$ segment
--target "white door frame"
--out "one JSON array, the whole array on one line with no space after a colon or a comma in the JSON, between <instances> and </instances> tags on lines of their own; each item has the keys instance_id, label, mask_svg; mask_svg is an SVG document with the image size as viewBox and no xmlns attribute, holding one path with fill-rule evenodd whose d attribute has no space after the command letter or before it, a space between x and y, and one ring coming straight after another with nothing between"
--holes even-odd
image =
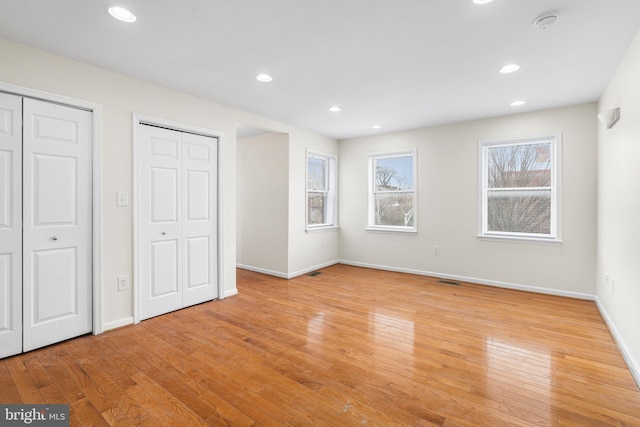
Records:
<instances>
[{"instance_id":1,"label":"white door frame","mask_svg":"<svg viewBox=\"0 0 640 427\"><path fill-rule=\"evenodd\" d=\"M6 83L0 81L0 91L23 97L28 97L90 111L92 115L92 138L93 142L92 153L92 261L92 277L93 281L92 294L92 334L97 335L103 333L102 310L102 226L102 171L101 167L102 161L101 151L102 145L102 105L92 102L43 91Z\"/></svg>"},{"instance_id":2,"label":"white door frame","mask_svg":"<svg viewBox=\"0 0 640 427\"><path fill-rule=\"evenodd\" d=\"M217 154L218 163L216 168L217 180L217 237L217 275L218 300L225 299L223 280L223 267L221 263L223 246L223 220L220 200L223 200L221 191L223 187L222 182L223 174L221 170L222 164L220 157L223 132L147 115L133 112L133 195L132 199L133 213L133 297L133 311L134 325L141 322L140 291L140 260L138 250L141 239L140 234L141 227L138 212L136 191L138 182L137 178L139 171L138 165L140 154L141 145L138 131L141 124L153 125L184 132L193 133L218 139Z\"/></svg>"}]
</instances>

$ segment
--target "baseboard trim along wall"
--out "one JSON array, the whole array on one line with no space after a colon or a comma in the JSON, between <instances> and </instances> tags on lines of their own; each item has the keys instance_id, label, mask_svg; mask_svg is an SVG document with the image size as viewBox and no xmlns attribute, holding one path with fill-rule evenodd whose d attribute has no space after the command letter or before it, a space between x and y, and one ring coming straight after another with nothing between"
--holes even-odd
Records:
<instances>
[{"instance_id":1,"label":"baseboard trim along wall","mask_svg":"<svg viewBox=\"0 0 640 427\"><path fill-rule=\"evenodd\" d=\"M134 324L134 319L131 315L131 317L127 317L113 321L102 324L102 332L104 332L121 327L129 325ZM225 298L234 296L238 294L237 288L235 289L225 291L224 296Z\"/></svg>"},{"instance_id":2,"label":"baseboard trim along wall","mask_svg":"<svg viewBox=\"0 0 640 427\"><path fill-rule=\"evenodd\" d=\"M236 264L237 268L241 268L242 269L273 276L285 279L290 279L309 273L313 271L331 266L341 262L337 260L336 260L310 267L291 273L286 273L262 268L258 267L241 264Z\"/></svg>"},{"instance_id":3,"label":"baseboard trim along wall","mask_svg":"<svg viewBox=\"0 0 640 427\"><path fill-rule=\"evenodd\" d=\"M634 360L625 342L615 326L615 325L598 297L596 295L595 301L600 313L603 318L621 353L639 388L640 388L640 365L638 361Z\"/></svg>"},{"instance_id":4,"label":"baseboard trim along wall","mask_svg":"<svg viewBox=\"0 0 640 427\"><path fill-rule=\"evenodd\" d=\"M225 291L224 294L224 298L230 297L238 295L238 291L236 287L235 289Z\"/></svg>"},{"instance_id":5,"label":"baseboard trim along wall","mask_svg":"<svg viewBox=\"0 0 640 427\"><path fill-rule=\"evenodd\" d=\"M248 265L241 264L237 264L238 268L278 277L285 279L290 279L324 268L337 264L342 264L366 268L412 274L466 282L477 284L537 293L568 297L578 299L594 301L595 295L546 288L495 281L471 277L445 274L420 270L403 268L344 260L335 260L291 273L285 273Z\"/></svg>"},{"instance_id":6,"label":"baseboard trim along wall","mask_svg":"<svg viewBox=\"0 0 640 427\"><path fill-rule=\"evenodd\" d=\"M132 316L131 317L127 317L113 321L103 324L103 332L125 326L130 325L134 323L134 320Z\"/></svg>"},{"instance_id":7,"label":"baseboard trim along wall","mask_svg":"<svg viewBox=\"0 0 640 427\"><path fill-rule=\"evenodd\" d=\"M340 261L336 260L321 264L291 273L289 273L287 278L289 279L304 275L320 269L324 268L340 263Z\"/></svg>"},{"instance_id":8,"label":"baseboard trim along wall","mask_svg":"<svg viewBox=\"0 0 640 427\"><path fill-rule=\"evenodd\" d=\"M419 275L459 281L502 288L552 295L567 297L578 299L594 301L595 295L545 288L533 286L510 283L463 276L445 274L434 272L372 264L345 260L339 260L342 264L360 267Z\"/></svg>"},{"instance_id":9,"label":"baseboard trim along wall","mask_svg":"<svg viewBox=\"0 0 640 427\"><path fill-rule=\"evenodd\" d=\"M285 279L289 278L286 273L276 271L248 265L240 264L236 264L236 267L242 269L273 276Z\"/></svg>"}]
</instances>

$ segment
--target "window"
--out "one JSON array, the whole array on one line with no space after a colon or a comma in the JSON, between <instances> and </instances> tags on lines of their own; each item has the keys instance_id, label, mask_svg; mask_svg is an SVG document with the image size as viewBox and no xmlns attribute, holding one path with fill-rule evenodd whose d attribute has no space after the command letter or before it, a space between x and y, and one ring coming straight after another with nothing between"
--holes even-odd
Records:
<instances>
[{"instance_id":1,"label":"window","mask_svg":"<svg viewBox=\"0 0 640 427\"><path fill-rule=\"evenodd\" d=\"M336 189L336 157L311 151L307 151L307 230L310 230L337 226L337 219L336 208L337 204Z\"/></svg>"},{"instance_id":2,"label":"window","mask_svg":"<svg viewBox=\"0 0 640 427\"><path fill-rule=\"evenodd\" d=\"M481 236L490 237L560 240L559 225L559 195L560 135L518 140L480 143L481 155L482 186L481 193Z\"/></svg>"},{"instance_id":3,"label":"window","mask_svg":"<svg viewBox=\"0 0 640 427\"><path fill-rule=\"evenodd\" d=\"M376 155L369 156L369 213L368 228L373 230L402 231L416 232L416 228L415 151L388 154Z\"/></svg>"}]
</instances>

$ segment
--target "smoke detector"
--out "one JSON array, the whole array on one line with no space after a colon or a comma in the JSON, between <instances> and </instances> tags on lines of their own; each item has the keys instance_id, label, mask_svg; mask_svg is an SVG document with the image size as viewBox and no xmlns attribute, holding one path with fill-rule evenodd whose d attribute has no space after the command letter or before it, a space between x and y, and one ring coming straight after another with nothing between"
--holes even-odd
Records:
<instances>
[{"instance_id":1,"label":"smoke detector","mask_svg":"<svg viewBox=\"0 0 640 427\"><path fill-rule=\"evenodd\" d=\"M559 18L557 14L547 14L541 16L537 18L533 21L533 25L538 29L543 30L548 29L555 25L558 19Z\"/></svg>"}]
</instances>

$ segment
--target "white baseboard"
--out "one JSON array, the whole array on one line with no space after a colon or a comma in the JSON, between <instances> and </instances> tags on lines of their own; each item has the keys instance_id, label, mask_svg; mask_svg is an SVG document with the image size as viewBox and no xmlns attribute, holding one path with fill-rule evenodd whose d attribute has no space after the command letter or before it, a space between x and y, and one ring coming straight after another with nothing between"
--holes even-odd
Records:
<instances>
[{"instance_id":1,"label":"white baseboard","mask_svg":"<svg viewBox=\"0 0 640 427\"><path fill-rule=\"evenodd\" d=\"M344 260L339 260L342 264L381 270L405 273L426 276L472 283L509 289L518 290L551 295L568 297L578 299L594 301L595 295L538 287L534 286L495 281L478 278L454 275L412 269L402 268L373 264Z\"/></svg>"},{"instance_id":2,"label":"white baseboard","mask_svg":"<svg viewBox=\"0 0 640 427\"><path fill-rule=\"evenodd\" d=\"M640 363L633 358L629 349L603 305L596 295L595 302L600 312L623 357L629 369L639 388L640 388Z\"/></svg>"},{"instance_id":3,"label":"white baseboard","mask_svg":"<svg viewBox=\"0 0 640 427\"><path fill-rule=\"evenodd\" d=\"M453 275L413 269L403 268L345 260L335 260L291 273L285 273L247 265L237 264L238 268L286 279L289 279L303 275L313 271L328 267L337 264L342 264L374 269L412 274L466 282L497 287L551 295L568 297L578 299L594 301L595 295L567 291L540 287L488 280L479 278Z\"/></svg>"},{"instance_id":4,"label":"white baseboard","mask_svg":"<svg viewBox=\"0 0 640 427\"><path fill-rule=\"evenodd\" d=\"M289 279L303 275L324 268L340 263L340 261L336 260L306 268L302 270L296 271L298 272L289 273L288 277Z\"/></svg>"},{"instance_id":5,"label":"white baseboard","mask_svg":"<svg viewBox=\"0 0 640 427\"><path fill-rule=\"evenodd\" d=\"M287 279L288 277L286 273L276 271L248 265L240 264L236 264L236 267L242 269L273 276L281 278Z\"/></svg>"},{"instance_id":6,"label":"white baseboard","mask_svg":"<svg viewBox=\"0 0 640 427\"><path fill-rule=\"evenodd\" d=\"M103 332L105 332L109 330L118 328L124 326L130 325L134 323L134 321L133 317L126 317L121 319L103 324Z\"/></svg>"},{"instance_id":7,"label":"white baseboard","mask_svg":"<svg viewBox=\"0 0 640 427\"><path fill-rule=\"evenodd\" d=\"M295 272L289 273L285 273L262 268L258 267L241 264L236 264L237 268L243 269L256 272L273 276L285 279L291 279L308 273L317 270L331 266L341 262L337 260L336 260L306 268Z\"/></svg>"},{"instance_id":8,"label":"white baseboard","mask_svg":"<svg viewBox=\"0 0 640 427\"><path fill-rule=\"evenodd\" d=\"M224 298L230 297L238 295L238 291L237 288L233 288L235 289L225 291L224 294Z\"/></svg>"}]
</instances>

